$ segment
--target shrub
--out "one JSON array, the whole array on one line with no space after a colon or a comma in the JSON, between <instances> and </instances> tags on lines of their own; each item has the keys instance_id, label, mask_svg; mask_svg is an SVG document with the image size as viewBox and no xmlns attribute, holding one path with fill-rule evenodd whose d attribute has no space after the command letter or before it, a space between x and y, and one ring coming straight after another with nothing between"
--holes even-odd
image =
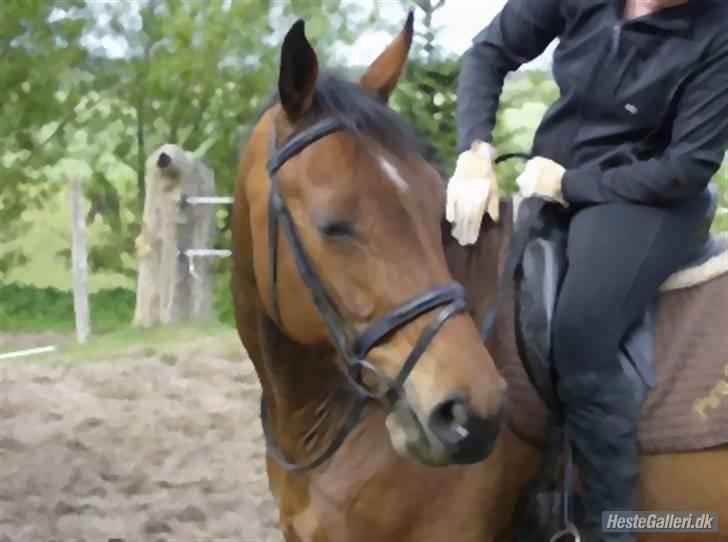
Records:
<instances>
[{"instance_id":1,"label":"shrub","mask_svg":"<svg viewBox=\"0 0 728 542\"><path fill-rule=\"evenodd\" d=\"M43 330L72 331L75 325L73 302L73 292L51 287L43 288L12 283L0 285L0 327L4 331L39 331ZM135 293L129 289L115 288L97 291L89 296L92 332L104 332L128 325L132 318L135 301Z\"/></svg>"}]
</instances>

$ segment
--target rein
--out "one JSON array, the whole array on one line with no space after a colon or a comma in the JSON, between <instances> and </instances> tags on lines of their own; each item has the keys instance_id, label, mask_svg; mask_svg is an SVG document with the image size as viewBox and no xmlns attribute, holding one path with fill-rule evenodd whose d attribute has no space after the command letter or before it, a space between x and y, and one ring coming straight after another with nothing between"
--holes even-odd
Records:
<instances>
[{"instance_id":1,"label":"rein","mask_svg":"<svg viewBox=\"0 0 728 542\"><path fill-rule=\"evenodd\" d=\"M295 222L280 192L278 172L285 163L313 143L333 133L344 130L344 126L333 118L325 118L287 138L281 146L277 146L275 126L271 130L267 168L271 185L268 204L268 239L270 290L273 313L272 318L278 327L283 330L277 293L278 259L278 243L281 229L288 242L301 278L318 312L323 319L337 352L344 363L346 382L353 396L340 425L329 444L311 459L300 463L290 462L276 444L271 426L266 401L261 397L260 416L268 453L284 470L301 472L315 468L329 459L339 448L358 421L365 406L373 399L386 399L392 405L400 399L402 387L421 356L447 320L466 309L463 287L454 281L427 290L371 322L360 334L356 331L332 298L311 261L296 228ZM432 321L422 332L395 379L391 381L365 359L367 354L382 341L422 315L439 308L439 312ZM488 337L509 281L514 275L543 202L539 200L535 212L524 221L511 238L504 270L498 280L496 295L486 313L479 331L483 340ZM495 164L515 157L527 159L531 156L521 153L509 153L496 158ZM364 384L363 377L366 373L372 375L376 384L373 389Z\"/></svg>"},{"instance_id":2,"label":"rein","mask_svg":"<svg viewBox=\"0 0 728 542\"><path fill-rule=\"evenodd\" d=\"M521 202L520 209L526 211L519 214L511 236L509 242L503 269L497 280L494 298L485 313L479 327L481 340L485 342L489 337L494 325L496 317L510 283L514 279L516 271L530 239L531 232L539 219L541 209L548 203L548 199L531 197ZM525 160L532 158L530 154L515 152L501 155L495 159L495 165L514 158Z\"/></svg>"},{"instance_id":3,"label":"rein","mask_svg":"<svg viewBox=\"0 0 728 542\"><path fill-rule=\"evenodd\" d=\"M503 269L497 280L494 298L484 314L479 327L480 336L484 343L489 337L494 325L496 316L511 282L515 278L516 271L531 237L531 232L538 221L543 207L548 204L550 200L538 197L528 197L521 202L516 223L509 241ZM510 157L523 157L519 152L512 155L504 155Z\"/></svg>"}]
</instances>

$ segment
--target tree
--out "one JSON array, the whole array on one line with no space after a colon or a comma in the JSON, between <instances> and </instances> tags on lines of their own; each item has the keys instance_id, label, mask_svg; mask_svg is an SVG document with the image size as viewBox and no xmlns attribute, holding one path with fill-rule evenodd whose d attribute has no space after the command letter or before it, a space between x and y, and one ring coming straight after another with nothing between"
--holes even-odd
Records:
<instances>
[{"instance_id":1,"label":"tree","mask_svg":"<svg viewBox=\"0 0 728 542\"><path fill-rule=\"evenodd\" d=\"M445 5L446 0L415 0L417 6L424 13L423 24L425 29L424 33L420 34L424 41L422 48L424 52L424 58L428 63L434 61L435 47L434 41L436 34L433 22L433 15Z\"/></svg>"},{"instance_id":2,"label":"tree","mask_svg":"<svg viewBox=\"0 0 728 542\"><path fill-rule=\"evenodd\" d=\"M2 198L3 240L24 230L23 210L29 205L39 206L59 188L58 174L69 168L83 172L92 209L87 218L104 222L103 242L90 248L91 269L105 268L133 274L130 256L138 230L144 191L144 164L147 154L166 142L175 142L201 156L217 174L219 193L230 194L241 140L250 122L274 88L280 44L286 30L297 16L307 20L307 32L322 58L334 64L343 59L334 51L340 44L352 41L358 31L371 21L357 4L341 10L339 0L297 0L285 5L274 2L190 2L178 0L148 0L137 3L80 1L32 2L9 0L2 3L2 98L3 188ZM2 252L4 268L21 259Z\"/></svg>"},{"instance_id":3,"label":"tree","mask_svg":"<svg viewBox=\"0 0 728 542\"><path fill-rule=\"evenodd\" d=\"M86 79L84 69L88 54L78 43L89 23L84 3L77 1L65 2L62 10L47 2L27 2L20 0L7 0L0 4L0 74L0 140L3 154L0 163L0 177L2 184L0 195L0 209L2 224L0 231L0 245L6 247L8 241L22 233L22 214L27 207L40 207L59 187L46 182L47 167L58 161L64 154L63 138L66 130L75 120L76 110L84 96ZM4 273L9 266L23 261L22 252L3 249L0 254L0 274ZM54 67L65 66L67 73L73 73L74 77L60 78Z\"/></svg>"}]
</instances>

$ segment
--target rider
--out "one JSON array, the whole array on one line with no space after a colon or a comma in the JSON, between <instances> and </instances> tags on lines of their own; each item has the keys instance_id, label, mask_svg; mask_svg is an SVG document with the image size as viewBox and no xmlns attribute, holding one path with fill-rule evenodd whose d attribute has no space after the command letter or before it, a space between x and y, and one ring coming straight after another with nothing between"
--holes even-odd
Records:
<instances>
[{"instance_id":1,"label":"rider","mask_svg":"<svg viewBox=\"0 0 728 542\"><path fill-rule=\"evenodd\" d=\"M559 379L557 388L585 494L586 515L581 529L595 540L633 540L630 535L601 533L601 511L633 509L637 470L636 425L639 403L618 363L618 347L628 329L644 312L662 282L678 267L704 214L704 200L700 197L723 159L728 139L728 7L723 0L509 0L499 15L477 35L462 61L457 108L459 159L448 185L447 217L460 244L475 243L484 213L497 221L498 193L490 139L505 75L539 55L555 37L561 40L554 53L553 74L561 95L545 115L535 135L531 159L517 181L522 196L542 196L563 205L571 216L567 243L568 267L553 321L553 355Z\"/></svg>"}]
</instances>

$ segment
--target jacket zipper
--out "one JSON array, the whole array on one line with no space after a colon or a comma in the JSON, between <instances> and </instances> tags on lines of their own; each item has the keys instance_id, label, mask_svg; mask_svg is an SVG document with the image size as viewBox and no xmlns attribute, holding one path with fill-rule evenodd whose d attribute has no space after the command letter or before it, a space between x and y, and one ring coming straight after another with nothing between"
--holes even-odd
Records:
<instances>
[{"instance_id":1,"label":"jacket zipper","mask_svg":"<svg viewBox=\"0 0 728 542\"><path fill-rule=\"evenodd\" d=\"M616 55L619 49L622 27L621 24L617 23L613 27L612 31L611 52Z\"/></svg>"}]
</instances>

